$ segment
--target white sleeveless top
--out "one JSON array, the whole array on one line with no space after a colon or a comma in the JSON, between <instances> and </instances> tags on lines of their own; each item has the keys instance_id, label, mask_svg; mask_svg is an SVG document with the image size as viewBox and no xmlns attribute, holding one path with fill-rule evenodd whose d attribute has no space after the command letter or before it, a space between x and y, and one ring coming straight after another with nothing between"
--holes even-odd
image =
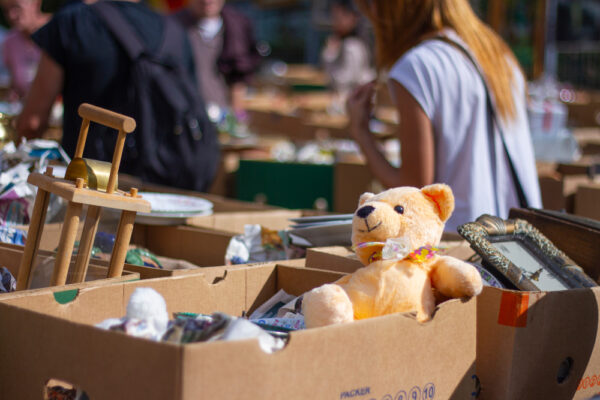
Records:
<instances>
[{"instance_id":1,"label":"white sleeveless top","mask_svg":"<svg viewBox=\"0 0 600 400\"><path fill-rule=\"evenodd\" d=\"M450 44L435 39L423 42L403 55L390 70L389 77L404 86L420 105L432 123L435 147L435 182L448 184L452 188L455 198L455 211L446 225L446 231L455 231L458 225L473 221L482 214L491 214L506 218L510 208L520 206L509 166L498 131L495 134L495 156L490 158L489 127L491 116L487 110L485 87L475 67L462 51ZM530 207L541 208L541 198L527 116L524 77L516 68L514 94L516 116L514 120L503 124L502 128L507 146ZM454 31L447 30L444 34L453 40L463 43ZM491 167L493 158L497 167ZM492 178L495 169L496 179Z\"/></svg>"}]
</instances>

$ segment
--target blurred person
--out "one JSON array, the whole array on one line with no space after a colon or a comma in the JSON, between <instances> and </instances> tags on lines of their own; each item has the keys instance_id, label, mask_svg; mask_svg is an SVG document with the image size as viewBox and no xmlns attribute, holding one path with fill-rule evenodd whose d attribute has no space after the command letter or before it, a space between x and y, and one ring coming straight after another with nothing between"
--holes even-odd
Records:
<instances>
[{"instance_id":1,"label":"blurred person","mask_svg":"<svg viewBox=\"0 0 600 400\"><path fill-rule=\"evenodd\" d=\"M18 99L23 98L27 92L35 75L40 58L40 50L36 44L31 40L30 36L34 32L48 21L49 16L40 12L41 4L41 0L2 0L1 4L4 15L11 28L4 41L3 46L3 59L10 76L10 85L14 96Z\"/></svg>"},{"instance_id":2,"label":"blurred person","mask_svg":"<svg viewBox=\"0 0 600 400\"><path fill-rule=\"evenodd\" d=\"M397 169L384 158L368 128L376 82L371 82L357 88L346 102L350 119L350 134L360 146L375 177L387 187L410 185L420 187L436 182L447 183L453 188L456 204L454 214L445 226L454 231L458 225L469 222L486 213L506 218L510 208L520 206L541 207L541 198L527 117L525 80L515 57L500 37L476 17L467 0L356 0L359 6L373 24L376 38L376 56L378 67L387 70L388 86L399 114L400 122L397 134L401 144L401 166ZM487 93L492 101L488 108Z\"/></svg>"},{"instance_id":3,"label":"blurred person","mask_svg":"<svg viewBox=\"0 0 600 400\"><path fill-rule=\"evenodd\" d=\"M199 90L208 104L213 103L222 108L229 108L238 116L244 116L243 101L249 83L261 60L257 50L255 38L251 21L245 16L229 6L225 5L225 0L190 0L187 7L173 15L187 30L194 55Z\"/></svg>"},{"instance_id":4,"label":"blurred person","mask_svg":"<svg viewBox=\"0 0 600 400\"><path fill-rule=\"evenodd\" d=\"M178 24L155 12L139 1L106 1L91 5L84 2L74 2L60 9L47 24L32 35L32 39L43 50L38 71L16 125L18 137L39 138L46 129L50 112L56 98L61 93L64 106L62 145L69 156L74 154L82 121L78 114L79 104L88 103L133 117L137 123L135 132L127 136L119 171L136 175L151 182L197 190L209 189L204 184L213 177L215 165L206 165L218 160L219 151L215 131L206 124L204 105L201 101L200 114L197 107L182 110L190 96L182 94L191 92L197 98L193 57L186 33ZM139 73L127 50L125 45L118 36L127 37L142 48L142 53L156 59L154 72L164 63L183 78L166 94L177 95L177 115L166 109L164 114L153 108L155 115L148 121L146 109L169 101L162 87L154 81L139 81L138 76L153 76L150 70ZM115 140L102 125L91 124L84 157L111 162ZM116 25L127 28L118 35L107 24L106 19L95 6L107 5L118 17ZM211 155L194 160L202 146L210 150ZM195 123L195 138L188 137L186 127ZM173 120L178 124L158 132L158 127ZM169 44L173 37L177 37L179 47ZM190 160L197 163L195 169L189 167ZM182 171L181 176L172 177L177 171Z\"/></svg>"},{"instance_id":5,"label":"blurred person","mask_svg":"<svg viewBox=\"0 0 600 400\"><path fill-rule=\"evenodd\" d=\"M331 18L333 34L329 36L321 53L321 62L330 79L332 88L339 95L342 105L351 90L358 85L366 83L374 79L376 75L375 71L371 64L371 54L364 40L358 36L357 31L360 15L352 0L335 0L331 6Z\"/></svg>"}]
</instances>

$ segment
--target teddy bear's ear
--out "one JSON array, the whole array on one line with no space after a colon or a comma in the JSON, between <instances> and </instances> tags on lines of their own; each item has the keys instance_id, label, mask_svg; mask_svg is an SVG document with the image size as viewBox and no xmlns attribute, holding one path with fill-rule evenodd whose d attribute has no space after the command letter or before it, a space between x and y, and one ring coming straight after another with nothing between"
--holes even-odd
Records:
<instances>
[{"instance_id":1,"label":"teddy bear's ear","mask_svg":"<svg viewBox=\"0 0 600 400\"><path fill-rule=\"evenodd\" d=\"M422 188L421 191L423 193L433 201L437 206L440 218L444 222L448 220L454 209L454 197L451 189L448 185L442 184L432 184Z\"/></svg>"},{"instance_id":2,"label":"teddy bear's ear","mask_svg":"<svg viewBox=\"0 0 600 400\"><path fill-rule=\"evenodd\" d=\"M359 207L363 205L365 202L369 200L375 196L374 194L369 192L365 192L360 196L358 205Z\"/></svg>"}]
</instances>

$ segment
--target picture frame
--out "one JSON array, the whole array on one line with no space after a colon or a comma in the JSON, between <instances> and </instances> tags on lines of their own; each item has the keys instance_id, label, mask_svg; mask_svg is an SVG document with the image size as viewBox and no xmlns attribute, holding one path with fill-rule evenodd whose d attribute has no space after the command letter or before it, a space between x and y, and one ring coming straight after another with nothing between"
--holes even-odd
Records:
<instances>
[{"instance_id":1,"label":"picture frame","mask_svg":"<svg viewBox=\"0 0 600 400\"><path fill-rule=\"evenodd\" d=\"M596 282L590 277L573 261L533 226L525 220L517 219L504 220L498 217L484 214L475 221L459 226L458 233L469 242L470 246L481 258L484 266L509 289L532 291L555 291L598 286Z\"/></svg>"}]
</instances>

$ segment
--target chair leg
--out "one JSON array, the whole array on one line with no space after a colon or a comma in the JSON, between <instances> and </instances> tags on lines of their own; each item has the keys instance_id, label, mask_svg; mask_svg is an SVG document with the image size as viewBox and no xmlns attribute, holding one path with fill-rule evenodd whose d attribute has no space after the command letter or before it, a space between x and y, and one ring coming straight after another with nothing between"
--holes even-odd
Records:
<instances>
[{"instance_id":1,"label":"chair leg","mask_svg":"<svg viewBox=\"0 0 600 400\"><path fill-rule=\"evenodd\" d=\"M122 273L133 229L136 213L133 211L122 211L112 254L108 274L108 278L118 277L122 275Z\"/></svg>"},{"instance_id":2,"label":"chair leg","mask_svg":"<svg viewBox=\"0 0 600 400\"><path fill-rule=\"evenodd\" d=\"M35 199L33 212L31 218L24 251L18 273L16 290L24 290L29 288L31 277L31 273L36 256L45 221L50 195L50 193L39 188Z\"/></svg>"},{"instance_id":3,"label":"chair leg","mask_svg":"<svg viewBox=\"0 0 600 400\"><path fill-rule=\"evenodd\" d=\"M82 203L69 203L66 214L61 234L59 246L57 251L54 269L50 285L55 286L64 285L66 280L75 242L81 214L82 210Z\"/></svg>"},{"instance_id":4,"label":"chair leg","mask_svg":"<svg viewBox=\"0 0 600 400\"><path fill-rule=\"evenodd\" d=\"M92 206L90 205L87 212L80 242L73 274L70 280L70 283L80 283L84 281L89 264L93 245L97 230L102 208L97 206Z\"/></svg>"}]
</instances>

